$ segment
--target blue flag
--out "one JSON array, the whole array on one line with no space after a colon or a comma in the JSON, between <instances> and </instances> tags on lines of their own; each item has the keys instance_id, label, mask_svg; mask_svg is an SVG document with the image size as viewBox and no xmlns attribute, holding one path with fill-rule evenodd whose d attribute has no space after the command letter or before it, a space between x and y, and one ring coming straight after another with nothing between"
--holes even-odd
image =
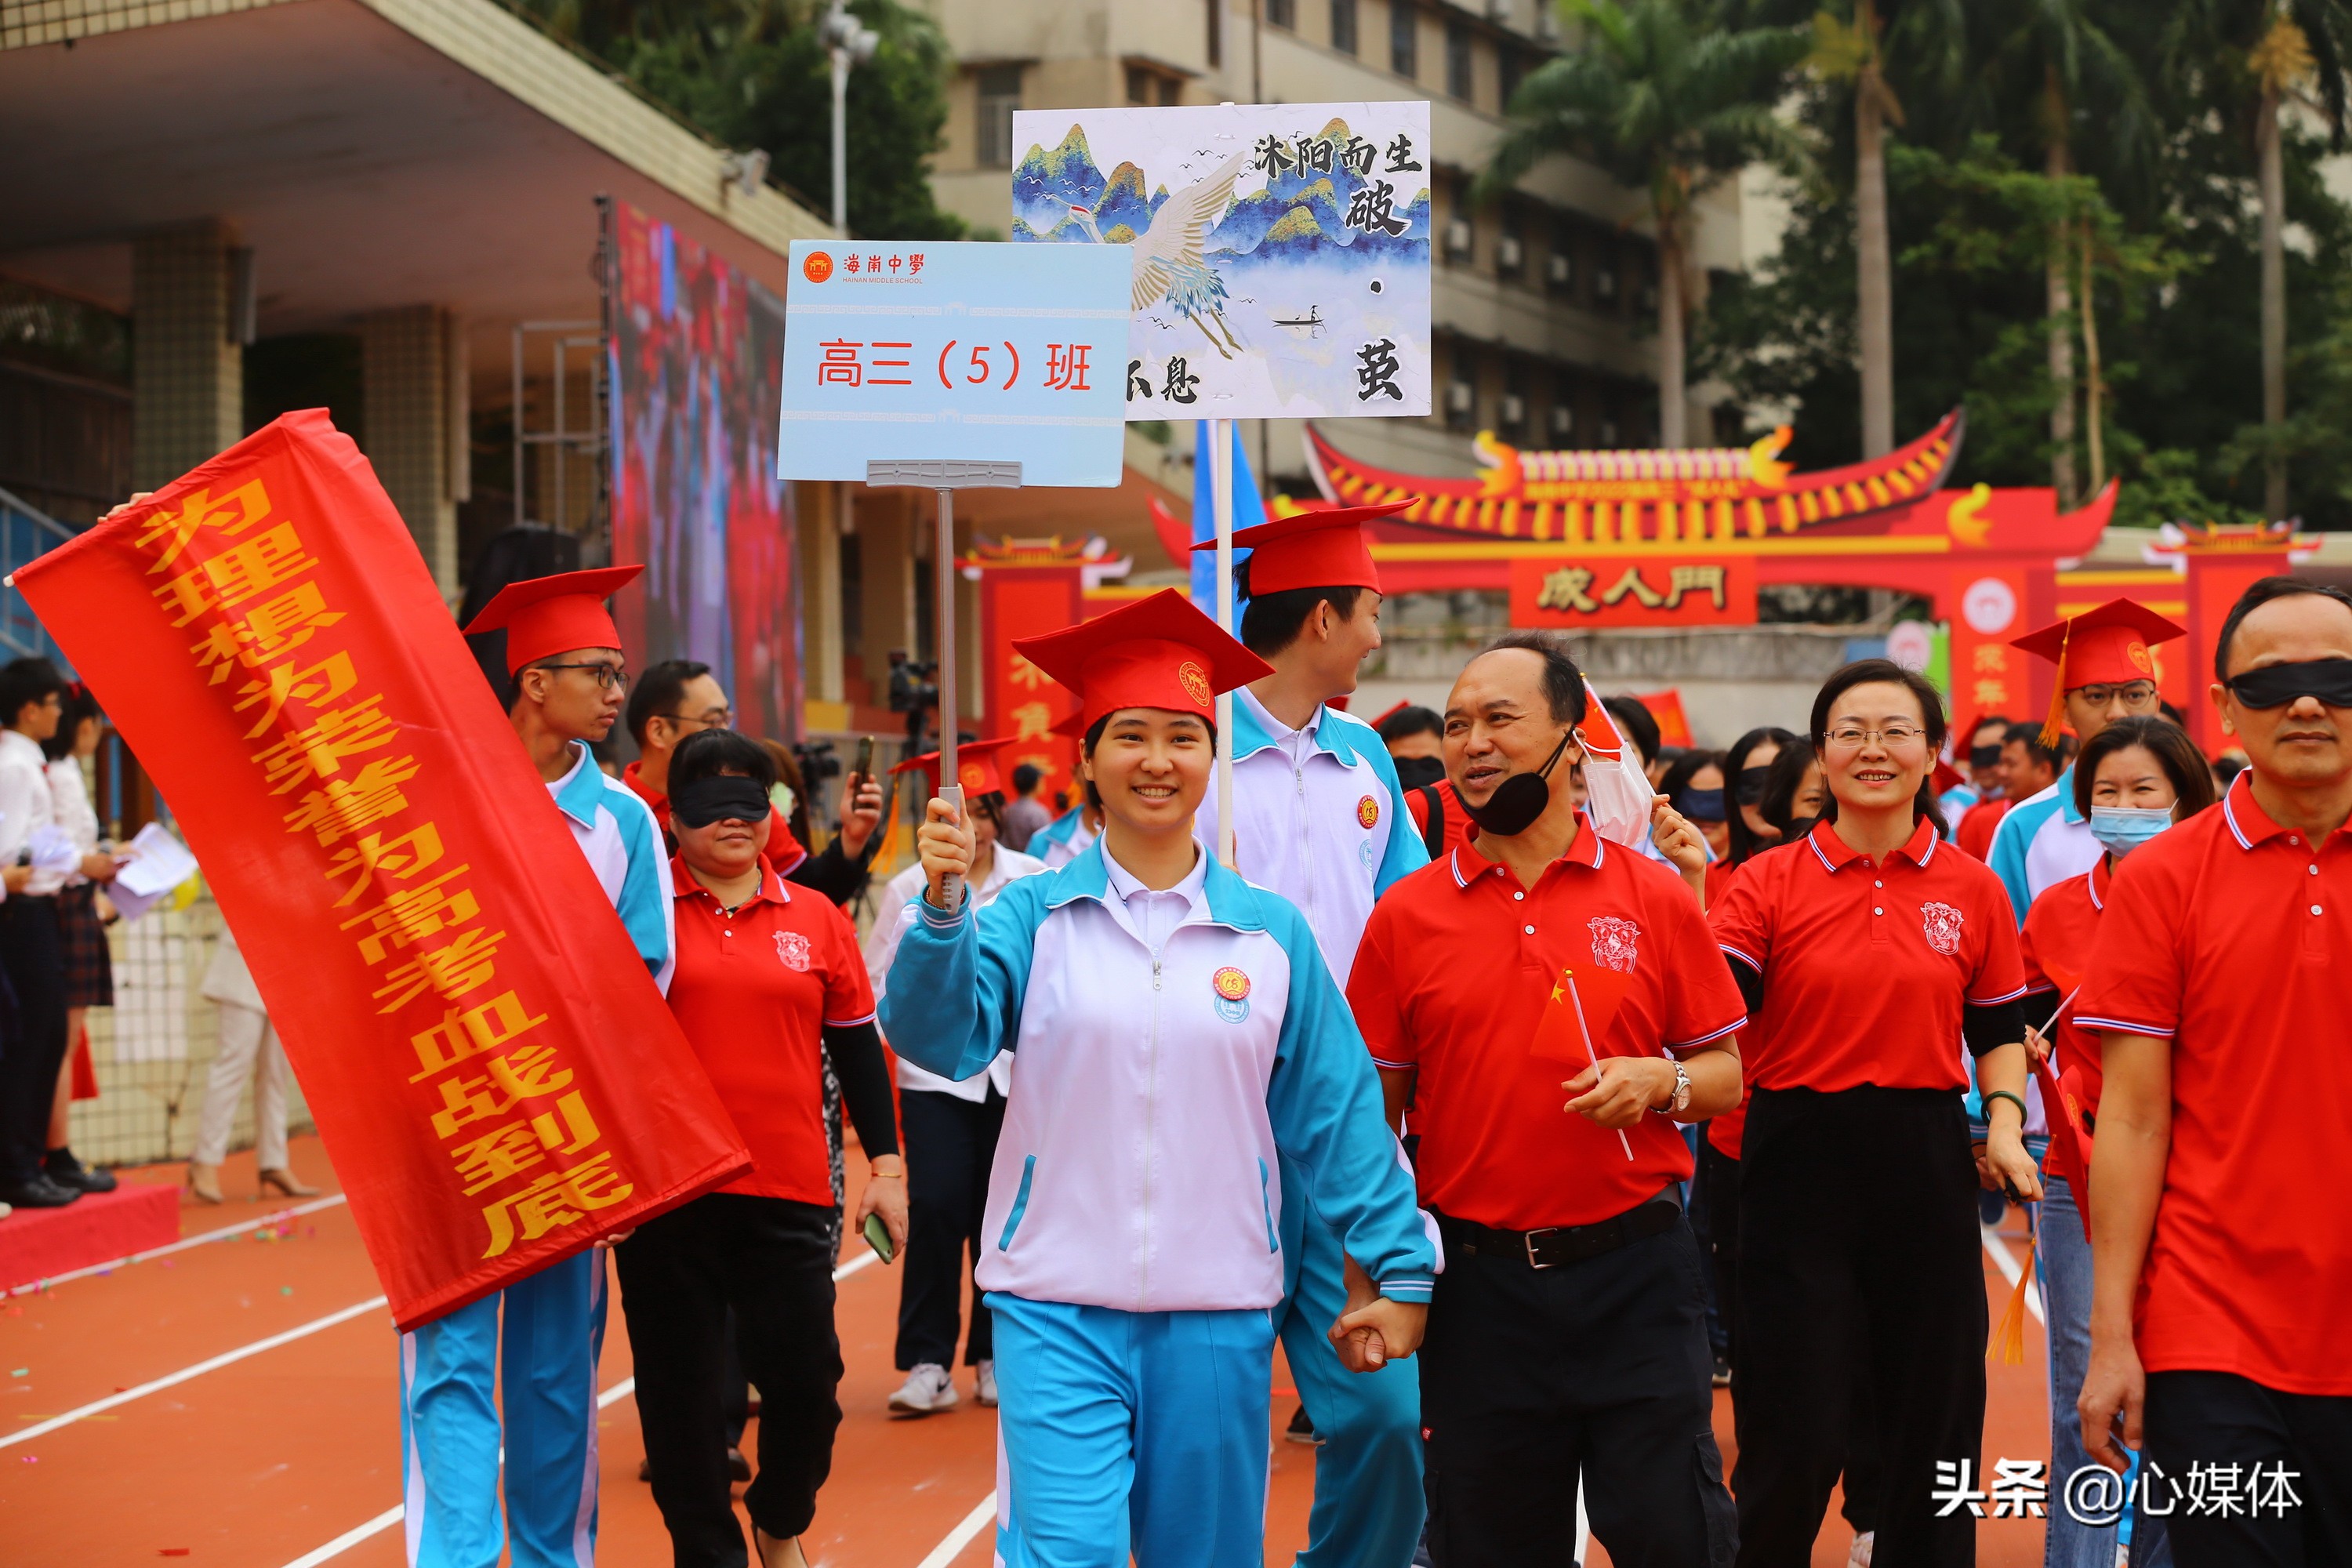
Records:
<instances>
[{"instance_id":1,"label":"blue flag","mask_svg":"<svg viewBox=\"0 0 2352 1568\"><path fill-rule=\"evenodd\" d=\"M1215 536L1213 501L1214 490L1210 437L1211 420L1196 420L1196 447L1192 538L1196 542L1212 542ZM1264 506L1244 451L1238 423L1229 425L1232 434L1231 470L1233 528L1236 532L1266 521ZM1214 551L1192 554L1189 592L1195 605L1213 619L1217 616ZM1236 567L1251 553L1246 548L1236 548L1233 554ZM1236 636L1240 605L1236 602Z\"/></svg>"}]
</instances>

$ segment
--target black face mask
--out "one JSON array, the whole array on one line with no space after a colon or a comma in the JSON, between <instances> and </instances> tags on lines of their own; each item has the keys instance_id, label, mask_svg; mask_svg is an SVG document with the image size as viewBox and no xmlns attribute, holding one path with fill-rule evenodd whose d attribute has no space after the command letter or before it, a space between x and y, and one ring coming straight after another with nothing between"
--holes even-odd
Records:
<instances>
[{"instance_id":1,"label":"black face mask","mask_svg":"<svg viewBox=\"0 0 2352 1568\"><path fill-rule=\"evenodd\" d=\"M1444 765L1441 758L1420 756L1394 758L1393 763L1402 789L1410 791L1437 783L1445 777Z\"/></svg>"},{"instance_id":2,"label":"black face mask","mask_svg":"<svg viewBox=\"0 0 2352 1568\"><path fill-rule=\"evenodd\" d=\"M1687 819L1696 822L1720 823L1726 821L1726 805L1723 789L1717 787L1710 789L1685 788L1676 797L1674 803L1675 810Z\"/></svg>"},{"instance_id":3,"label":"black face mask","mask_svg":"<svg viewBox=\"0 0 2352 1568\"><path fill-rule=\"evenodd\" d=\"M698 779L672 792L670 800L673 820L681 826L700 829L724 820L734 819L755 824L768 817L772 806L766 792L752 779L732 774Z\"/></svg>"},{"instance_id":4,"label":"black face mask","mask_svg":"<svg viewBox=\"0 0 2352 1568\"><path fill-rule=\"evenodd\" d=\"M1971 747L1969 755L1969 762L1973 770L1990 770L1999 764L2003 748L2000 743Z\"/></svg>"},{"instance_id":5,"label":"black face mask","mask_svg":"<svg viewBox=\"0 0 2352 1568\"><path fill-rule=\"evenodd\" d=\"M1737 803L1743 806L1753 806L1760 803L1769 770L1769 764L1743 767L1737 775L1735 784Z\"/></svg>"},{"instance_id":6,"label":"black face mask","mask_svg":"<svg viewBox=\"0 0 2352 1568\"><path fill-rule=\"evenodd\" d=\"M2240 703L2253 710L2283 707L2304 696L2311 696L2329 708L2352 709L2352 658L2332 658L2260 667L2232 678L2226 683Z\"/></svg>"},{"instance_id":7,"label":"black face mask","mask_svg":"<svg viewBox=\"0 0 2352 1568\"><path fill-rule=\"evenodd\" d=\"M1484 832L1509 837L1526 830L1545 812L1550 800L1548 780L1571 737L1565 734L1538 772L1509 774L1497 785L1484 805L1474 805L1465 799L1463 803L1466 816Z\"/></svg>"}]
</instances>

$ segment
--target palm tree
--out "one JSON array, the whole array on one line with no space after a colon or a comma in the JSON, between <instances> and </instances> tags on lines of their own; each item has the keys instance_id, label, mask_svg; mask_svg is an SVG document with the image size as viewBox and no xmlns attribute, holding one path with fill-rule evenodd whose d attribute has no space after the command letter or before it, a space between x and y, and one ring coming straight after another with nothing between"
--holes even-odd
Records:
<instances>
[{"instance_id":1,"label":"palm tree","mask_svg":"<svg viewBox=\"0 0 2352 1568\"><path fill-rule=\"evenodd\" d=\"M1864 457L1881 457L1894 447L1894 410L1891 248L1887 211L1884 137L1886 124L1903 125L1903 109L1883 69L1882 29L1874 0L1857 0L1851 24L1824 10L1814 15L1814 42L1805 62L1816 74L1829 80L1853 83L1855 97L1857 312Z\"/></svg>"},{"instance_id":2,"label":"palm tree","mask_svg":"<svg viewBox=\"0 0 2352 1568\"><path fill-rule=\"evenodd\" d=\"M1667 447L1687 445L1685 281L1694 202L1710 188L1759 159L1795 163L1804 156L1800 138L1773 110L1791 70L1807 51L1807 35L1797 28L1727 26L1697 0L1562 0L1565 16L1582 28L1581 44L1552 58L1527 78L1507 106L1511 125L1473 188L1473 200L1491 200L1548 156L1572 156L1596 164L1622 184L1645 192L1659 250L1660 439Z\"/></svg>"}]
</instances>

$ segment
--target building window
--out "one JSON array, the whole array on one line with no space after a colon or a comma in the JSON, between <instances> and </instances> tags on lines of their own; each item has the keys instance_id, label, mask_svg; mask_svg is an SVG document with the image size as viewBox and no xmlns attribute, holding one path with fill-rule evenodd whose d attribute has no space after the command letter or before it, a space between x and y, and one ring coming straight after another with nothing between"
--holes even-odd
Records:
<instances>
[{"instance_id":1,"label":"building window","mask_svg":"<svg viewBox=\"0 0 2352 1568\"><path fill-rule=\"evenodd\" d=\"M1139 67L1129 66L1126 71L1127 102L1133 107L1147 107L1151 105L1152 74Z\"/></svg>"},{"instance_id":2,"label":"building window","mask_svg":"<svg viewBox=\"0 0 2352 1568\"><path fill-rule=\"evenodd\" d=\"M982 167L1008 168L1013 164L1013 117L1021 101L1022 67L1014 65L983 68L976 73L978 162Z\"/></svg>"},{"instance_id":3,"label":"building window","mask_svg":"<svg viewBox=\"0 0 2352 1568\"><path fill-rule=\"evenodd\" d=\"M1206 54L1209 66L1215 68L1222 66L1224 0L1206 0Z\"/></svg>"},{"instance_id":4,"label":"building window","mask_svg":"<svg viewBox=\"0 0 2352 1568\"><path fill-rule=\"evenodd\" d=\"M1330 42L1334 49L1352 56L1358 51L1357 0L1329 0Z\"/></svg>"},{"instance_id":5,"label":"building window","mask_svg":"<svg viewBox=\"0 0 2352 1568\"><path fill-rule=\"evenodd\" d=\"M1506 45L1500 48L1497 60L1500 101L1497 108L1507 113L1510 103L1526 74L1526 57L1517 49Z\"/></svg>"},{"instance_id":6,"label":"building window","mask_svg":"<svg viewBox=\"0 0 2352 1568\"><path fill-rule=\"evenodd\" d=\"M1449 94L1465 102L1472 101L1474 95L1473 58L1470 29L1464 23L1451 22L1446 27L1446 82Z\"/></svg>"},{"instance_id":7,"label":"building window","mask_svg":"<svg viewBox=\"0 0 2352 1568\"><path fill-rule=\"evenodd\" d=\"M1390 47L1391 70L1410 79L1417 76L1417 8L1408 0L1390 0Z\"/></svg>"},{"instance_id":8,"label":"building window","mask_svg":"<svg viewBox=\"0 0 2352 1568\"><path fill-rule=\"evenodd\" d=\"M1496 245L1496 263L1497 273L1503 277L1515 278L1520 275L1526 259L1523 215L1515 205L1506 204L1502 209L1501 234Z\"/></svg>"},{"instance_id":9,"label":"building window","mask_svg":"<svg viewBox=\"0 0 2352 1568\"><path fill-rule=\"evenodd\" d=\"M1289 30L1296 30L1296 0L1264 0L1264 17L1269 25Z\"/></svg>"},{"instance_id":10,"label":"building window","mask_svg":"<svg viewBox=\"0 0 2352 1568\"><path fill-rule=\"evenodd\" d=\"M1162 76L1159 81L1159 106L1176 106L1181 103L1182 81L1174 76Z\"/></svg>"},{"instance_id":11,"label":"building window","mask_svg":"<svg viewBox=\"0 0 2352 1568\"><path fill-rule=\"evenodd\" d=\"M1452 377L1446 390L1445 416L1449 426L1457 429L1475 429L1476 423L1476 351L1472 345L1457 341L1454 347Z\"/></svg>"}]
</instances>

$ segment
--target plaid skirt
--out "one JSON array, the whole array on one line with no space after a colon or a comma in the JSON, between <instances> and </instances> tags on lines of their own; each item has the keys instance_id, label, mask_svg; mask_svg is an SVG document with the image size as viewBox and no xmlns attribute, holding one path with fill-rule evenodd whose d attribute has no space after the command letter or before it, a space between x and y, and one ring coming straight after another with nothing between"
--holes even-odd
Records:
<instances>
[{"instance_id":1,"label":"plaid skirt","mask_svg":"<svg viewBox=\"0 0 2352 1568\"><path fill-rule=\"evenodd\" d=\"M65 969L68 1006L110 1006L114 999L108 936L95 909L96 885L84 883L61 889L55 898Z\"/></svg>"}]
</instances>

